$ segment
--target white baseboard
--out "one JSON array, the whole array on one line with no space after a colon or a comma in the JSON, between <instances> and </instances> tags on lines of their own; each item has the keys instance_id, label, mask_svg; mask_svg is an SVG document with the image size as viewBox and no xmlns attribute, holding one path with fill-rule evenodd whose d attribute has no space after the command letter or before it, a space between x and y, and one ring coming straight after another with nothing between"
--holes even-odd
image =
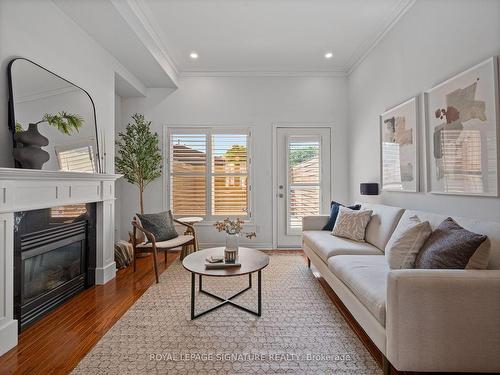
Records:
<instances>
[{"instance_id":1,"label":"white baseboard","mask_svg":"<svg viewBox=\"0 0 500 375\"><path fill-rule=\"evenodd\" d=\"M0 356L16 346L18 342L18 324L17 320L9 318L0 318Z\"/></svg>"},{"instance_id":2,"label":"white baseboard","mask_svg":"<svg viewBox=\"0 0 500 375\"><path fill-rule=\"evenodd\" d=\"M95 280L96 284L101 285L105 284L109 281L115 278L116 274L116 264L113 260L113 262L102 268L96 268L95 271Z\"/></svg>"}]
</instances>

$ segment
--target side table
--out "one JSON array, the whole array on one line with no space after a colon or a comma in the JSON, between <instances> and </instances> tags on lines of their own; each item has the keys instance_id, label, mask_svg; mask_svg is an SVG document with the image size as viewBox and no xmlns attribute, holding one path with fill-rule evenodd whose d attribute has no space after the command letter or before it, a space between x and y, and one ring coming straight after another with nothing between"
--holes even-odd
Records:
<instances>
[{"instance_id":1,"label":"side table","mask_svg":"<svg viewBox=\"0 0 500 375\"><path fill-rule=\"evenodd\" d=\"M195 245L187 245L183 247L182 252L180 258L182 260L188 255L198 250L199 249L197 236ZM184 223L188 224L192 226L203 221L203 217L184 217L176 219ZM193 230L191 228L187 227L185 233L184 231L184 235L190 235L194 236Z\"/></svg>"}]
</instances>

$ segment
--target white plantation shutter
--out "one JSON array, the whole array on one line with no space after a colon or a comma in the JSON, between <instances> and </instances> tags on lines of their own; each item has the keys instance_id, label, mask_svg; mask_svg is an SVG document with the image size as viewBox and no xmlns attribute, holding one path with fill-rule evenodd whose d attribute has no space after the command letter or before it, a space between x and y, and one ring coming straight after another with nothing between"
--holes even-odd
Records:
<instances>
[{"instance_id":1,"label":"white plantation shutter","mask_svg":"<svg viewBox=\"0 0 500 375\"><path fill-rule=\"evenodd\" d=\"M193 215L206 216L206 191L207 153L207 138L206 134L181 134L173 133L170 138L170 155L171 177L171 207L174 215Z\"/></svg>"},{"instance_id":2,"label":"white plantation shutter","mask_svg":"<svg viewBox=\"0 0 500 375\"><path fill-rule=\"evenodd\" d=\"M171 137L171 163L174 173L205 173L207 168L207 140L205 134L173 134Z\"/></svg>"},{"instance_id":3,"label":"white plantation shutter","mask_svg":"<svg viewBox=\"0 0 500 375\"><path fill-rule=\"evenodd\" d=\"M85 146L81 147L57 152L58 159L60 170L67 171L89 172L92 173L96 172L95 168L95 164L93 158L93 153L92 146Z\"/></svg>"},{"instance_id":4,"label":"white plantation shutter","mask_svg":"<svg viewBox=\"0 0 500 375\"><path fill-rule=\"evenodd\" d=\"M317 215L320 213L320 141L312 137L292 137L288 138L288 172L289 180L288 184L289 188L288 203L288 230L296 230L302 228L302 219L304 216Z\"/></svg>"},{"instance_id":5,"label":"white plantation shutter","mask_svg":"<svg viewBox=\"0 0 500 375\"><path fill-rule=\"evenodd\" d=\"M249 161L248 148L248 132L219 132L214 129L171 129L169 136L170 196L170 205L175 215L190 216L194 215L208 217L235 216L243 218L249 216L248 203L249 199L248 168Z\"/></svg>"},{"instance_id":6,"label":"white plantation shutter","mask_svg":"<svg viewBox=\"0 0 500 375\"><path fill-rule=\"evenodd\" d=\"M247 172L248 168L247 163L248 159L247 138L247 134L213 134L212 137L212 203L212 215L217 216L221 215L230 216L246 216L248 208L248 187Z\"/></svg>"}]
</instances>

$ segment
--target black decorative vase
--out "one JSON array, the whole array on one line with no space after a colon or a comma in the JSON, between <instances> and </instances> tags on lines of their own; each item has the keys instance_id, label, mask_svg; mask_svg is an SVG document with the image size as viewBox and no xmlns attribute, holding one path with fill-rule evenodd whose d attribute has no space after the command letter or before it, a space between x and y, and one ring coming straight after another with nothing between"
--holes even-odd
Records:
<instances>
[{"instance_id":1,"label":"black decorative vase","mask_svg":"<svg viewBox=\"0 0 500 375\"><path fill-rule=\"evenodd\" d=\"M17 145L13 152L14 159L20 163L23 169L36 169L41 170L44 163L46 163L50 158L50 154L41 148L41 147L49 145L49 140L38 131L38 124L29 124L28 130L16 133L14 137Z\"/></svg>"}]
</instances>

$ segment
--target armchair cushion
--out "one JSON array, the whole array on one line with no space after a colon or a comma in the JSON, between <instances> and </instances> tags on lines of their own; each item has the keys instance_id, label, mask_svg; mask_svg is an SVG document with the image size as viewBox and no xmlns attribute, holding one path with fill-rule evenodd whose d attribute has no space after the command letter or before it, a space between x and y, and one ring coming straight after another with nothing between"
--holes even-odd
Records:
<instances>
[{"instance_id":1,"label":"armchair cushion","mask_svg":"<svg viewBox=\"0 0 500 375\"><path fill-rule=\"evenodd\" d=\"M193 240L195 238L191 235L177 235L179 236L171 240L156 242L156 245L157 249L169 249L181 246ZM145 243L135 246L139 249L144 248L152 248L152 244L150 243Z\"/></svg>"},{"instance_id":2,"label":"armchair cushion","mask_svg":"<svg viewBox=\"0 0 500 375\"><path fill-rule=\"evenodd\" d=\"M138 219L139 218L143 228L154 235L156 242L168 241L179 236L175 228L173 219L171 211L169 211L152 214L137 214Z\"/></svg>"}]
</instances>

